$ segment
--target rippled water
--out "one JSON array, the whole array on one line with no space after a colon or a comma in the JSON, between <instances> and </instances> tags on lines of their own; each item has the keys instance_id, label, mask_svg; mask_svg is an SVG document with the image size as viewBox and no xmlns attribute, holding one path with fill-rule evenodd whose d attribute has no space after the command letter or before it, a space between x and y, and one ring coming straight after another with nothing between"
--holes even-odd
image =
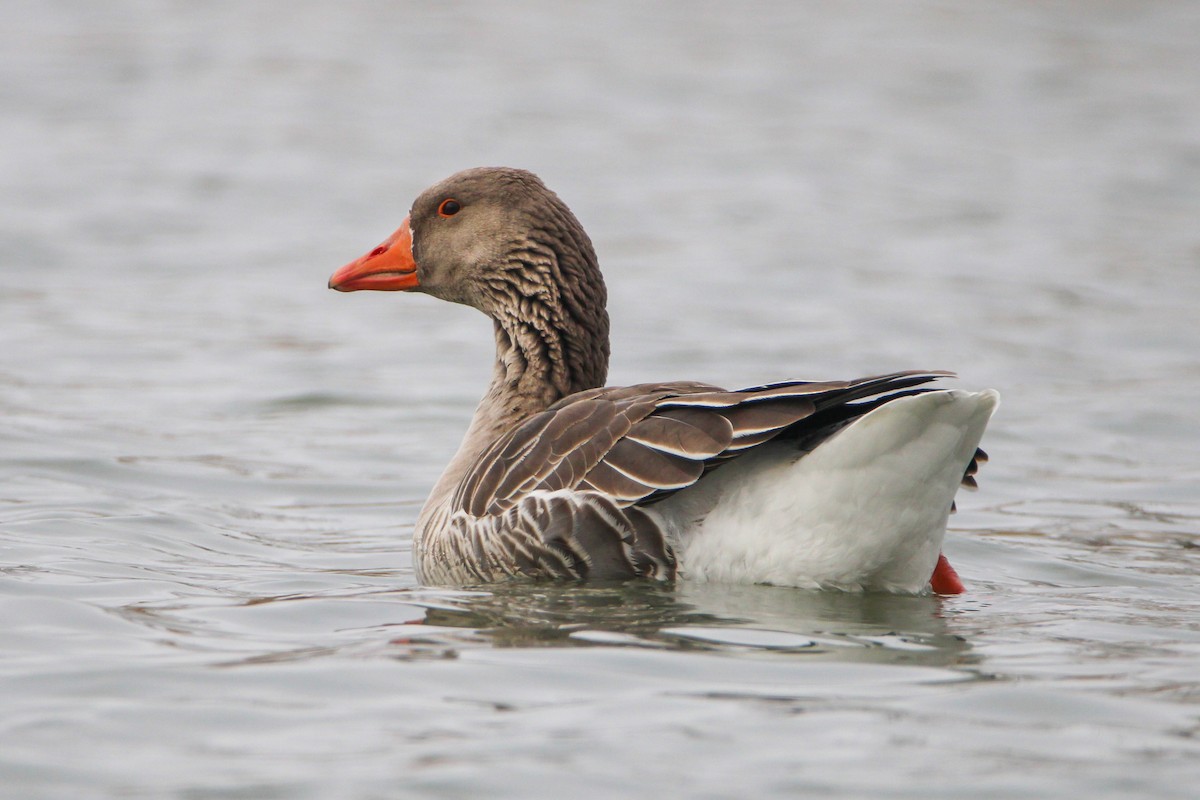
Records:
<instances>
[{"instance_id":1,"label":"rippled water","mask_svg":"<svg viewBox=\"0 0 1200 800\"><path fill-rule=\"evenodd\" d=\"M1200 498L1200 322L1200 11L1191 3L703 3L509 4L76 2L13 2L0 49L0 271L0 795L13 798L756 797L1194 797L1200 781ZM788 377L836 378L907 367L958 369L964 384L1001 390L980 493L961 497L946 549L970 588L953 599L829 595L766 587L544 586L445 592L415 585L408 550L415 511L458 440L488 373L490 333L482 316L424 298L327 292L327 274L391 232L420 188L460 167L498 163L534 168L574 207L594 237L608 276L615 330L613 382L689 377L734 385Z\"/></svg>"}]
</instances>

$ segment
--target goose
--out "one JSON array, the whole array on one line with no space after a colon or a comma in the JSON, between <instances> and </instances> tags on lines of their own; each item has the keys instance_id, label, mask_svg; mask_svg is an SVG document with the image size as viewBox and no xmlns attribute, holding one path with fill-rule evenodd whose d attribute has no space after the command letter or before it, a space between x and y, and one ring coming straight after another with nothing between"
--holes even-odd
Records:
<instances>
[{"instance_id":1,"label":"goose","mask_svg":"<svg viewBox=\"0 0 1200 800\"><path fill-rule=\"evenodd\" d=\"M399 228L381 244L333 273L328 286L343 293L364 290L416 292L477 308L493 320L496 354L492 377L458 449L427 498L415 525L412 548L416 578L425 585L475 585L513 579L626 580L636 578L766 584L825 590L954 594L965 588L941 551L947 523L959 485L974 488L976 468L987 458L978 446L999 398L993 389L974 392L929 386L949 371L905 371L841 381L790 380L731 391L705 383L682 381L605 386L610 350L605 286L591 241L568 206L533 173L514 168L486 167L461 171L420 193Z\"/></svg>"}]
</instances>

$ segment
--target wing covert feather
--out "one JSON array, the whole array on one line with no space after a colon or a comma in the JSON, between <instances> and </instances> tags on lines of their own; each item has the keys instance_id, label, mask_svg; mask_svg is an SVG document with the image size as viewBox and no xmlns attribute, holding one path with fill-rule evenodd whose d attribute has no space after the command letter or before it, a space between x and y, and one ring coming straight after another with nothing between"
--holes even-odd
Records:
<instances>
[{"instance_id":1,"label":"wing covert feather","mask_svg":"<svg viewBox=\"0 0 1200 800\"><path fill-rule=\"evenodd\" d=\"M463 481L455 497L455 507L476 516L499 513L511 508L530 492L570 490L601 493L625 508L655 499L693 484L707 471L785 433L811 446L854 418L897 396L931 390L920 385L950 373L930 372L902 372L850 381L780 383L729 392L707 384L679 382L593 389L568 397L530 418L495 443Z\"/></svg>"}]
</instances>

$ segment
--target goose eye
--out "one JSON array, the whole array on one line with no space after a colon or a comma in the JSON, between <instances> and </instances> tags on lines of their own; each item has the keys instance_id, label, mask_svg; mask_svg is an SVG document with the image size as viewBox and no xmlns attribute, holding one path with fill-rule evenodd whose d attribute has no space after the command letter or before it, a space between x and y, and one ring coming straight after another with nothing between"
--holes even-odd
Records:
<instances>
[{"instance_id":1,"label":"goose eye","mask_svg":"<svg viewBox=\"0 0 1200 800\"><path fill-rule=\"evenodd\" d=\"M442 201L438 208L438 215L444 217L450 217L458 213L461 209L461 204L456 200L451 198Z\"/></svg>"}]
</instances>

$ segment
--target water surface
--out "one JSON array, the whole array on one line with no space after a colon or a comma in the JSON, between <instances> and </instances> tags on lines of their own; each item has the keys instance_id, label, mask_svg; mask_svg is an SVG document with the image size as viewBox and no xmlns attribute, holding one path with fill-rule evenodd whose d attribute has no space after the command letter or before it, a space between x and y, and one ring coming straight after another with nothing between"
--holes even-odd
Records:
<instances>
[{"instance_id":1,"label":"water surface","mask_svg":"<svg viewBox=\"0 0 1200 800\"><path fill-rule=\"evenodd\" d=\"M1200 500L1200 323L1200 13L1188 3L609 3L579 10L548 2L489 4L66 2L17 2L0 49L0 271L0 795L13 798L770 797L1194 797L1200 782ZM962 496L945 549L970 588L954 598L828 595L762 586L527 586L465 591L423 589L414 582L408 546L419 503L456 446L491 366L489 325L477 313L420 297L328 292L327 275L392 231L419 189L461 167L499 163L535 169L573 206L594 238L610 284L615 383L687 377L735 386L791 377L840 378L902 368L955 368L963 385L1001 390L979 493Z\"/></svg>"}]
</instances>

